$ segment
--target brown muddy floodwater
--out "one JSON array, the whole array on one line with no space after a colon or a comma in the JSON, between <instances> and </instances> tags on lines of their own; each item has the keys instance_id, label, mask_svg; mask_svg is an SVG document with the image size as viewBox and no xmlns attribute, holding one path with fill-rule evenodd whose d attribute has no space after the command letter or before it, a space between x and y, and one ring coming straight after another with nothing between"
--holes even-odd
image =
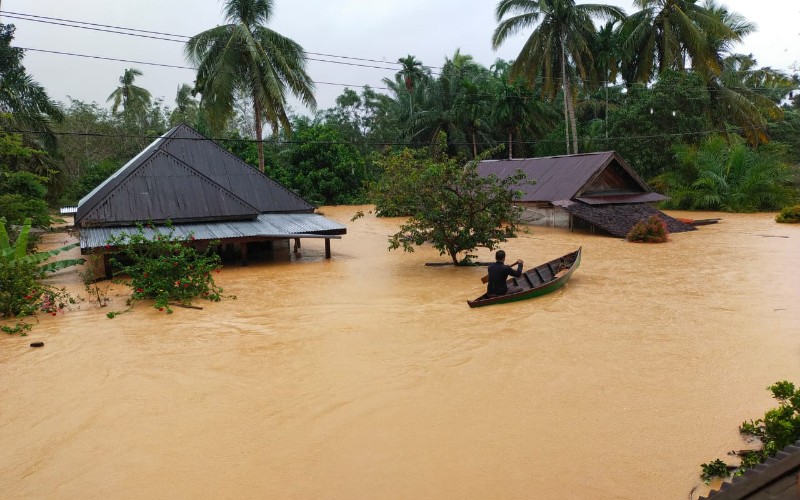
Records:
<instances>
[{"instance_id":1,"label":"brown muddy floodwater","mask_svg":"<svg viewBox=\"0 0 800 500\"><path fill-rule=\"evenodd\" d=\"M124 288L112 287L113 304L103 310L89 303L57 317L42 317L28 337L2 335L0 342L0 496L5 499L75 498L154 499L199 498L573 499L686 499L699 482L699 465L745 445L736 432L741 421L757 418L774 404L765 388L778 380L800 380L800 227L775 224L774 215L701 214L724 221L676 236L666 245L632 245L616 238L536 227L504 245L510 260L523 258L528 267L584 246L583 262L566 287L546 297L470 310L465 300L481 295L483 268L424 267L425 262L446 261L428 246L412 254L387 252L386 236L395 230L399 219L348 221L358 207L325 207L324 214L348 225L349 235L332 242L333 259L326 261L322 241L303 240L302 258L279 256L272 262L225 268L216 281L239 299L216 303L198 302L204 310L177 309L170 317L140 302L132 312L107 320L108 309L124 309ZM53 279L85 297L79 276L72 270ZM48 235L46 245L64 244L65 234ZM33 350L29 344L40 339L46 346ZM491 260L490 252L482 250L480 260Z\"/></svg>"}]
</instances>

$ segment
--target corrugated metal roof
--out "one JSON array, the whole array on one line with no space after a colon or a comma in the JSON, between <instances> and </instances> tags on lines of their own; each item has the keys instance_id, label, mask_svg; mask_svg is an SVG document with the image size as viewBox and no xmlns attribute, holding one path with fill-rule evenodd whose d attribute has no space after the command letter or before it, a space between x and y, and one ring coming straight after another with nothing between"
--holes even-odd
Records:
<instances>
[{"instance_id":1,"label":"corrugated metal roof","mask_svg":"<svg viewBox=\"0 0 800 500\"><path fill-rule=\"evenodd\" d=\"M173 224L175 237L188 238L191 234L198 240L219 240L257 236L281 238L290 238L302 235L339 235L346 234L346 227L319 214L297 213L293 214L261 214L255 220L183 224ZM132 232L136 230L130 226L120 227L92 227L80 229L80 245L82 250L103 247L110 237ZM165 230L165 226L156 226L152 229L144 228L144 236L151 240L159 230Z\"/></svg>"},{"instance_id":2,"label":"corrugated metal roof","mask_svg":"<svg viewBox=\"0 0 800 500\"><path fill-rule=\"evenodd\" d=\"M132 172L128 174L124 182L117 183L107 196L100 199L88 210L84 209L80 217L80 225L85 226L108 225L109 221L114 221L116 225L125 225L141 221L164 222L168 220L177 221L207 221L225 219L253 219L260 213L257 209L182 162L163 151L158 150L152 153Z\"/></svg>"},{"instance_id":3,"label":"corrugated metal roof","mask_svg":"<svg viewBox=\"0 0 800 500\"><path fill-rule=\"evenodd\" d=\"M82 199L79 203L75 219L77 225L95 225L118 226L137 221L161 221L169 219L176 223L200 220L216 220L253 218L259 213L274 212L313 212L314 206L296 194L253 168L183 123L156 140Z\"/></svg>"},{"instance_id":4,"label":"corrugated metal roof","mask_svg":"<svg viewBox=\"0 0 800 500\"><path fill-rule=\"evenodd\" d=\"M670 198L654 192L649 193L614 195L599 195L580 197L575 199L591 205L630 203L648 203L662 201Z\"/></svg>"},{"instance_id":5,"label":"corrugated metal roof","mask_svg":"<svg viewBox=\"0 0 800 500\"><path fill-rule=\"evenodd\" d=\"M523 192L520 202L549 202L570 199L578 195L612 162L616 162L644 192L652 191L614 151L593 153L536 158L501 160L486 160L479 163L478 171L481 176L495 175L502 179L515 174L518 169L526 173L529 179L535 180L536 184L515 186L514 189Z\"/></svg>"},{"instance_id":6,"label":"corrugated metal roof","mask_svg":"<svg viewBox=\"0 0 800 500\"><path fill-rule=\"evenodd\" d=\"M173 133L164 141L161 149L191 166L198 171L256 208L262 213L271 212L311 212L316 207L286 187L271 179L190 127L184 124L175 128Z\"/></svg>"}]
</instances>

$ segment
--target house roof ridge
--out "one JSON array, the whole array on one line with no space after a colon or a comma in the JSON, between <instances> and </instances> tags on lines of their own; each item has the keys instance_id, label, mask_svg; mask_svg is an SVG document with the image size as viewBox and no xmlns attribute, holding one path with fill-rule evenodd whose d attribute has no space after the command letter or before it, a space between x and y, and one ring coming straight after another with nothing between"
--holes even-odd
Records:
<instances>
[{"instance_id":1,"label":"house roof ridge","mask_svg":"<svg viewBox=\"0 0 800 500\"><path fill-rule=\"evenodd\" d=\"M174 128L176 129L183 127L189 130L201 139L207 141L225 154L237 161L242 163L253 170L257 174L262 176L268 180L274 183L279 187L288 193L299 198L306 203L315 209L318 207L310 202L280 182L268 176L257 168L253 167L234 154L203 135L198 131L184 122L183 122ZM169 138L172 140L179 140L176 138Z\"/></svg>"}]
</instances>

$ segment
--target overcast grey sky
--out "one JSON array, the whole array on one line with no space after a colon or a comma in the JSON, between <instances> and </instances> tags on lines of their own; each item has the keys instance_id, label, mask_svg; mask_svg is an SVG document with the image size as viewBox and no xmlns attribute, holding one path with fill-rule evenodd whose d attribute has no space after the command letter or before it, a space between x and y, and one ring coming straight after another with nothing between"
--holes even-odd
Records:
<instances>
[{"instance_id":1,"label":"overcast grey sky","mask_svg":"<svg viewBox=\"0 0 800 500\"><path fill-rule=\"evenodd\" d=\"M316 96L320 108L330 108L344 87L327 83L345 84L354 88L367 84L375 88L382 87L381 79L397 72L397 58L412 54L427 65L439 66L459 48L487 67L497 58L513 59L524 41L523 36L510 40L496 52L491 49L490 38L495 25L495 0L406 0L401 2L382 0L275 0L276 12L268 27L295 40L309 52L371 59L385 62L348 61L353 63L383 66L394 69L366 68L311 60L307 70L316 83ZM3 12L14 12L190 36L224 22L221 12L222 0L77 0L0 0ZM67 96L104 105L125 68L136 67L145 74L136 81L171 107L179 84L193 82L194 71L27 51L25 58L25 67L47 90L54 99L64 101ZM0 22L17 25L15 46L181 66L189 66L183 56L183 44L52 25L9 18L0 13ZM796 0L720 0L723 4L757 24L758 31L746 38L737 51L754 54L760 64L787 71L800 60L800 3ZM635 10L630 0L605 0L631 13ZM309 55L313 59L334 59L329 57Z\"/></svg>"}]
</instances>

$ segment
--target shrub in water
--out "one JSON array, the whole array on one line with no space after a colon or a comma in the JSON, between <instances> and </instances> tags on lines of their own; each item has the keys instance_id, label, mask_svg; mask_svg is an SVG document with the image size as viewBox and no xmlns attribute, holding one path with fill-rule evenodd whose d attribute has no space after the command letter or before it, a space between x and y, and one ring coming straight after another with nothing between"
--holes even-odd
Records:
<instances>
[{"instance_id":1,"label":"shrub in water","mask_svg":"<svg viewBox=\"0 0 800 500\"><path fill-rule=\"evenodd\" d=\"M641 221L632 228L626 237L628 242L661 243L668 241L669 233L665 222L657 216L654 215L649 217L646 221Z\"/></svg>"},{"instance_id":2,"label":"shrub in water","mask_svg":"<svg viewBox=\"0 0 800 500\"><path fill-rule=\"evenodd\" d=\"M739 430L743 436L757 439L762 444L761 449L755 450L743 450L735 453L742 458L741 464L734 474L739 475L772 457L787 446L793 444L800 439L800 392L793 383L783 380L767 388L780 405L767 411L762 418L742 423ZM707 480L713 477L725 477L729 476L729 471L718 466L722 461L718 459L710 464L702 464L702 477Z\"/></svg>"},{"instance_id":3,"label":"shrub in water","mask_svg":"<svg viewBox=\"0 0 800 500\"><path fill-rule=\"evenodd\" d=\"M212 275L220 266L220 257L209 250L217 243L212 241L207 247L205 252L199 252L191 245L195 237L182 238L175 236L173 227L167 226L166 232L147 228L147 235L142 225L138 225L135 231L108 239L106 250L113 250L118 253L119 259L115 258L110 260L119 270L116 275L127 275L130 279L121 281L133 290L131 300L154 299L154 307L171 313L170 302L189 306L192 299L199 297L213 301L220 301L223 290L215 284Z\"/></svg>"},{"instance_id":4,"label":"shrub in water","mask_svg":"<svg viewBox=\"0 0 800 500\"><path fill-rule=\"evenodd\" d=\"M800 205L796 205L783 208L776 218L776 222L781 223L800 223Z\"/></svg>"}]
</instances>

